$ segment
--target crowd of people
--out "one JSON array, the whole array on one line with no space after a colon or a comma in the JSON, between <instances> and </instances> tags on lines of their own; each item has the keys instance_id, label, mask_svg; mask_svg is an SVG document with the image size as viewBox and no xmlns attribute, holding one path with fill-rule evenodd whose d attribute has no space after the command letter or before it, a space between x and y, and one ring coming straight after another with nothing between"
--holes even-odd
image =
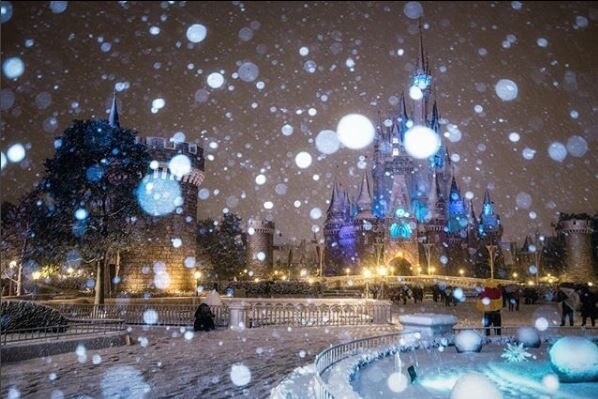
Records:
<instances>
[{"instance_id":1,"label":"crowd of people","mask_svg":"<svg viewBox=\"0 0 598 399\"><path fill-rule=\"evenodd\" d=\"M497 281L490 279L477 295L476 308L483 313L483 324L486 335L490 335L493 328L496 335L501 335L502 316L501 312L503 308L511 312L520 311L522 302L527 305L536 304L541 297L548 302L557 302L561 311L561 327L568 322L571 327L575 324L575 314L579 311L581 315L581 326L586 326L588 319L594 327L598 316L598 294L592 291L588 285L579 285L564 283L556 287L538 287L514 285L500 286ZM443 304L447 307L454 306L465 299L464 291L460 288L447 285L436 284L431 290L433 302ZM408 300L412 299L414 303L422 303L424 296L424 287L420 285L403 285L389 289L389 299L400 304L406 305Z\"/></svg>"}]
</instances>

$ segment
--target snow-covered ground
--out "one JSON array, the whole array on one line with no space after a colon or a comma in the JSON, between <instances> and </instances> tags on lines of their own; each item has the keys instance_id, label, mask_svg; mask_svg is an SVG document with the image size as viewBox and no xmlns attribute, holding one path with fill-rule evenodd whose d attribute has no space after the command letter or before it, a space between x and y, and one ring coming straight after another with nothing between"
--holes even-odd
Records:
<instances>
[{"instance_id":1,"label":"snow-covered ground","mask_svg":"<svg viewBox=\"0 0 598 399\"><path fill-rule=\"evenodd\" d=\"M153 327L145 332L140 326L131 331L137 341L135 345L65 354L2 365L1 376L2 398L19 397L10 395L18 392L21 398L58 398L87 397L100 398L120 391L120 398L176 398L223 398L236 397L263 398L269 396L270 390L295 368L310 364L317 353L332 344L367 336L380 334L397 330L392 326L357 327L259 328L236 331L221 329L212 332L196 333L191 337L181 333L179 328Z\"/></svg>"},{"instance_id":2,"label":"snow-covered ground","mask_svg":"<svg viewBox=\"0 0 598 399\"><path fill-rule=\"evenodd\" d=\"M2 365L1 375L2 397L19 397L8 395L19 393L21 398L51 398L88 396L96 398L115 392L125 392L125 397L144 397L211 398L246 397L253 398L268 397L272 388L276 387L294 368L311 365L315 355L330 345L362 337L396 331L396 326L364 326L354 327L259 328L236 331L221 329L211 332L185 336L178 328L153 327L146 330L136 326L132 332L136 345L65 354ZM411 303L393 308L393 319L398 320L398 314L416 312L453 313L459 318L459 325L481 326L481 316L469 302L448 308L427 301L423 306ZM561 322L555 305L523 305L520 312L503 311L503 323L509 325L532 325L538 316Z\"/></svg>"}]
</instances>

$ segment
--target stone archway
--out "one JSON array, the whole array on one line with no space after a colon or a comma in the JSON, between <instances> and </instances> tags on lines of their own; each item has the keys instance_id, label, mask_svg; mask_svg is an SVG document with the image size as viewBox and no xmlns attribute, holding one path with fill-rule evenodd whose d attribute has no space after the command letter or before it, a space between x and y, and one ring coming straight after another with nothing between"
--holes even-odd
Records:
<instances>
[{"instance_id":1,"label":"stone archway","mask_svg":"<svg viewBox=\"0 0 598 399\"><path fill-rule=\"evenodd\" d=\"M402 257L396 257L388 262L389 267L394 267L394 275L401 276L414 276L418 274L413 270L413 266L406 258Z\"/></svg>"}]
</instances>

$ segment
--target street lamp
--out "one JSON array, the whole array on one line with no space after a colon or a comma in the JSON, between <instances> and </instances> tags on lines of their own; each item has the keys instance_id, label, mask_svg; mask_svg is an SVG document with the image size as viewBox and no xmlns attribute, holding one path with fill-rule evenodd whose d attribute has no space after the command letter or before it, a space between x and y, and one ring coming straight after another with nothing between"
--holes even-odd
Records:
<instances>
[{"instance_id":1,"label":"street lamp","mask_svg":"<svg viewBox=\"0 0 598 399\"><path fill-rule=\"evenodd\" d=\"M459 273L461 277L463 277L465 272L464 269L459 269Z\"/></svg>"},{"instance_id":2,"label":"street lamp","mask_svg":"<svg viewBox=\"0 0 598 399\"><path fill-rule=\"evenodd\" d=\"M347 277L349 276L350 272L350 268L346 268L345 270Z\"/></svg>"},{"instance_id":3,"label":"street lamp","mask_svg":"<svg viewBox=\"0 0 598 399\"><path fill-rule=\"evenodd\" d=\"M369 299L369 279L372 275L371 271L370 270L366 268L365 270L364 268L363 274L366 280L365 288L366 292L366 299Z\"/></svg>"},{"instance_id":4,"label":"street lamp","mask_svg":"<svg viewBox=\"0 0 598 399\"><path fill-rule=\"evenodd\" d=\"M489 244L491 245L486 245L486 247L489 253L489 260L491 275L491 279L494 279L494 255L497 248L497 245Z\"/></svg>"},{"instance_id":5,"label":"street lamp","mask_svg":"<svg viewBox=\"0 0 598 399\"><path fill-rule=\"evenodd\" d=\"M536 277L535 275L536 285L540 284L539 283L540 264L539 263L541 259L542 245L543 244L539 244L539 248L537 245L535 248L534 255L536 270Z\"/></svg>"},{"instance_id":6,"label":"street lamp","mask_svg":"<svg viewBox=\"0 0 598 399\"><path fill-rule=\"evenodd\" d=\"M196 281L196 287L195 291L197 296L199 296L199 279L200 279L202 275L201 271L196 270L194 273L194 277Z\"/></svg>"},{"instance_id":7,"label":"street lamp","mask_svg":"<svg viewBox=\"0 0 598 399\"><path fill-rule=\"evenodd\" d=\"M427 274L430 275L431 273L431 269L430 265L431 259L431 250L434 245L435 244L429 243L423 243L423 244L425 251L427 263Z\"/></svg>"}]
</instances>

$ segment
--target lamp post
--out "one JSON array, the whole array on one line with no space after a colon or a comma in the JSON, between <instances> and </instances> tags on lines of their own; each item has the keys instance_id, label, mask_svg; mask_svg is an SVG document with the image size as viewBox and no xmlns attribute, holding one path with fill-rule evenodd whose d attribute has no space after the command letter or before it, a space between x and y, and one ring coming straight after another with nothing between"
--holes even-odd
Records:
<instances>
[{"instance_id":1,"label":"lamp post","mask_svg":"<svg viewBox=\"0 0 598 399\"><path fill-rule=\"evenodd\" d=\"M363 274L365 278L365 285L366 295L366 299L369 299L369 278L371 277L371 273L369 269L365 268Z\"/></svg>"},{"instance_id":2,"label":"lamp post","mask_svg":"<svg viewBox=\"0 0 598 399\"><path fill-rule=\"evenodd\" d=\"M431 261L431 250L434 245L434 244L425 242L427 243L423 243L424 248L425 250L427 265L427 274L430 275L431 273L430 263Z\"/></svg>"},{"instance_id":3,"label":"lamp post","mask_svg":"<svg viewBox=\"0 0 598 399\"><path fill-rule=\"evenodd\" d=\"M537 286L539 284L540 264L542 252L542 246L543 245L539 244L539 248L537 245L534 252L534 255L536 270L535 282Z\"/></svg>"},{"instance_id":4,"label":"lamp post","mask_svg":"<svg viewBox=\"0 0 598 399\"><path fill-rule=\"evenodd\" d=\"M196 281L196 285L195 294L197 296L199 296L198 287L199 289L199 281L202 275L201 271L195 271L194 273L194 277Z\"/></svg>"},{"instance_id":5,"label":"lamp post","mask_svg":"<svg viewBox=\"0 0 598 399\"><path fill-rule=\"evenodd\" d=\"M491 244L490 245L486 245L486 247L489 253L489 260L491 275L491 279L494 279L494 255L497 248L497 245Z\"/></svg>"}]
</instances>

